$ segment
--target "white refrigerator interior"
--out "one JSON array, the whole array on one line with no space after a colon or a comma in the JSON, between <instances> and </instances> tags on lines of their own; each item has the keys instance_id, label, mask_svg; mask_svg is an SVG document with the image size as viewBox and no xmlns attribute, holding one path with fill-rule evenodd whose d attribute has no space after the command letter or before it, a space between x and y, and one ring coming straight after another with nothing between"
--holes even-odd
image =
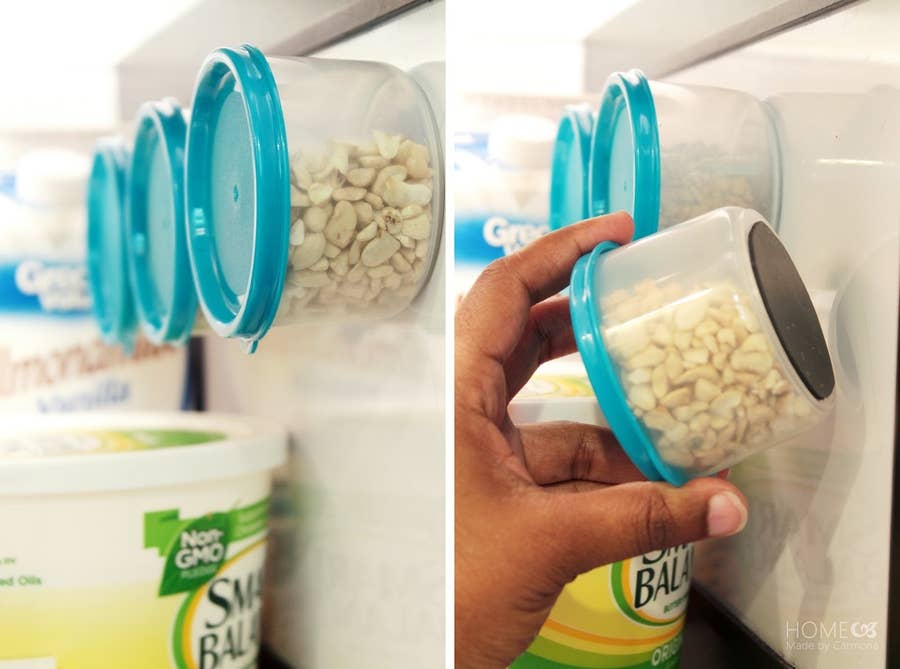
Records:
<instances>
[{"instance_id":1,"label":"white refrigerator interior","mask_svg":"<svg viewBox=\"0 0 900 669\"><path fill-rule=\"evenodd\" d=\"M797 669L878 668L886 665L888 590L898 342L898 254L900 250L900 49L896 37L900 5L890 0L873 0L859 3L795 29L673 75L670 80L744 90L768 102L780 143L783 186L779 233L812 294L827 338L838 386L834 424L814 441L766 451L733 469L731 479L750 499L750 521L744 532L732 539L698 545L695 578L763 640Z\"/></svg>"},{"instance_id":2,"label":"white refrigerator interior","mask_svg":"<svg viewBox=\"0 0 900 669\"><path fill-rule=\"evenodd\" d=\"M269 417L291 428L292 452L289 465L280 473L272 503L271 564L267 575L270 598L263 622L265 643L292 667L426 667L444 655L445 544L444 539L444 418L445 414L444 255L443 248L429 283L406 313L392 320L352 325L335 323L273 328L250 357L234 342L211 337L205 340L208 409ZM443 126L443 102L443 63L417 66L444 58L443 2L436 2L404 14L389 23L312 55L326 57L381 60L412 72L430 96L439 124Z\"/></svg>"}]
</instances>

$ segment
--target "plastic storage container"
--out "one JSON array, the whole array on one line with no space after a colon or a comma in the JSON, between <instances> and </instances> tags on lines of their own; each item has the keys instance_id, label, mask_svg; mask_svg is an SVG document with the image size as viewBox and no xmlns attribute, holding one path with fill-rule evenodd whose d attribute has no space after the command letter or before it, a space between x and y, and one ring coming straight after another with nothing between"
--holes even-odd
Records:
<instances>
[{"instance_id":1,"label":"plastic storage container","mask_svg":"<svg viewBox=\"0 0 900 669\"><path fill-rule=\"evenodd\" d=\"M588 176L589 172L591 139L596 118L588 105L569 105L560 121L553 149L550 182L550 228L554 230L590 217L589 187Z\"/></svg>"},{"instance_id":2,"label":"plastic storage container","mask_svg":"<svg viewBox=\"0 0 900 669\"><path fill-rule=\"evenodd\" d=\"M244 339L252 351L271 325L298 322L314 316L389 316L399 312L412 301L430 276L439 244L443 212L442 154L436 121L422 88L408 75L387 64L305 58L266 58L257 48L246 46L216 50L206 60L198 76L188 136L186 187L190 261L203 313L217 334Z\"/></svg>"},{"instance_id":3,"label":"plastic storage container","mask_svg":"<svg viewBox=\"0 0 900 669\"><path fill-rule=\"evenodd\" d=\"M93 311L102 336L107 343L120 344L129 351L133 348L137 324L133 297L129 280L125 238L125 210L129 154L122 140L110 138L99 142L95 152L88 186L87 259Z\"/></svg>"},{"instance_id":4,"label":"plastic storage container","mask_svg":"<svg viewBox=\"0 0 900 669\"><path fill-rule=\"evenodd\" d=\"M141 328L148 339L155 343L180 343L188 340L197 318L197 298L189 263L184 208L184 169L187 126L184 112L175 100L145 103L138 112L134 147L132 155L126 223L127 228L126 243L131 285Z\"/></svg>"},{"instance_id":5,"label":"plastic storage container","mask_svg":"<svg viewBox=\"0 0 900 669\"><path fill-rule=\"evenodd\" d=\"M39 667L129 667L133 668L255 666L259 643L259 624L272 470L286 457L286 434L272 424L221 415L161 414L74 414L21 421L5 421L0 432L0 523L3 527L3 552L0 569L0 665Z\"/></svg>"},{"instance_id":6,"label":"plastic storage container","mask_svg":"<svg viewBox=\"0 0 900 669\"><path fill-rule=\"evenodd\" d=\"M676 485L725 468L760 450L790 440L824 421L833 406L834 378L830 358L812 302L787 252L763 217L753 210L723 208L621 248L606 242L578 261L572 274L570 304L577 344L602 409L614 433L636 465L649 479L664 479Z\"/></svg>"},{"instance_id":7,"label":"plastic storage container","mask_svg":"<svg viewBox=\"0 0 900 669\"><path fill-rule=\"evenodd\" d=\"M446 314L445 274L443 270L446 265L446 237L442 234L437 243L436 255L432 263L434 267L430 277L409 308L403 312L403 317L443 336L445 332ZM446 107L445 98L446 91L445 74L445 65L443 61L423 63L409 70L408 74L421 86L434 113L439 133L438 143L441 148L446 145L445 132Z\"/></svg>"},{"instance_id":8,"label":"plastic storage container","mask_svg":"<svg viewBox=\"0 0 900 669\"><path fill-rule=\"evenodd\" d=\"M780 164L776 133L765 105L748 94L731 90L648 81L638 69L610 76L603 93L593 138L590 171L590 204L592 216L624 209L634 217L636 239L723 206L738 206L757 210L777 227L780 205Z\"/></svg>"}]
</instances>

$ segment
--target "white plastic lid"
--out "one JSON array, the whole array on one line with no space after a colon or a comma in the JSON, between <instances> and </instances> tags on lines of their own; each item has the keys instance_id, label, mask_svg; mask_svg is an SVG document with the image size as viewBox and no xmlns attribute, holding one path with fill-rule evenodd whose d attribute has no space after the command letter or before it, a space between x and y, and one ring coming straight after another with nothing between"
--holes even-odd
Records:
<instances>
[{"instance_id":1,"label":"white plastic lid","mask_svg":"<svg viewBox=\"0 0 900 669\"><path fill-rule=\"evenodd\" d=\"M576 353L562 358L550 361L539 367L529 381L510 403L509 408L510 417L516 424L556 421L569 421L604 427L609 426L596 399L582 361Z\"/></svg>"},{"instance_id":2,"label":"white plastic lid","mask_svg":"<svg viewBox=\"0 0 900 669\"><path fill-rule=\"evenodd\" d=\"M46 207L61 206L79 206L83 205L90 168L89 156L72 151L60 149L38 149L25 154L16 164L16 193L19 200L26 204Z\"/></svg>"},{"instance_id":3,"label":"white plastic lid","mask_svg":"<svg viewBox=\"0 0 900 669\"><path fill-rule=\"evenodd\" d=\"M511 167L523 169L550 169L554 144L557 128L554 122L544 117L525 115L505 115L497 118L492 125L488 137L488 155L491 160Z\"/></svg>"},{"instance_id":4,"label":"white plastic lid","mask_svg":"<svg viewBox=\"0 0 900 669\"><path fill-rule=\"evenodd\" d=\"M137 489L150 487L173 486L234 477L272 469L282 464L286 458L287 435L285 430L267 421L204 413L84 413L34 416L6 419L0 427L0 496L63 494Z\"/></svg>"}]
</instances>

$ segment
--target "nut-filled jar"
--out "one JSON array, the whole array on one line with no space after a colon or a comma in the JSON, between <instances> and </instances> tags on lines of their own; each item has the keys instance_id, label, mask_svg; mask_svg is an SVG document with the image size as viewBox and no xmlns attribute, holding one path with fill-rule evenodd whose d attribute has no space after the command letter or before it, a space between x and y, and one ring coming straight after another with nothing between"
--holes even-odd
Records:
<instances>
[{"instance_id":1,"label":"nut-filled jar","mask_svg":"<svg viewBox=\"0 0 900 669\"><path fill-rule=\"evenodd\" d=\"M650 479L664 479L676 485L730 466L759 450L790 441L820 424L831 413L835 384L830 357L810 297L785 248L760 214L751 210L725 207L620 248L606 242L578 261L572 274L570 305L577 344L601 407L615 435L638 468Z\"/></svg>"},{"instance_id":2,"label":"nut-filled jar","mask_svg":"<svg viewBox=\"0 0 900 669\"><path fill-rule=\"evenodd\" d=\"M766 105L752 96L736 90L648 81L639 70L613 74L608 80L602 96L592 142L590 172L590 215L626 210L635 220L636 239L726 205L756 209L777 228L780 211L780 162L777 137Z\"/></svg>"},{"instance_id":3,"label":"nut-filled jar","mask_svg":"<svg viewBox=\"0 0 900 669\"><path fill-rule=\"evenodd\" d=\"M567 106L560 121L553 149L550 180L550 229L554 230L589 217L590 213L588 185L591 139L596 117L587 104Z\"/></svg>"},{"instance_id":4,"label":"nut-filled jar","mask_svg":"<svg viewBox=\"0 0 900 669\"><path fill-rule=\"evenodd\" d=\"M184 206L184 152L187 129L185 113L175 100L144 103L138 112L134 147L132 155L126 222L126 244L131 283L141 328L149 340L155 343L182 343L190 337L197 318L197 299L188 259Z\"/></svg>"},{"instance_id":5,"label":"nut-filled jar","mask_svg":"<svg viewBox=\"0 0 900 669\"><path fill-rule=\"evenodd\" d=\"M430 275L438 248L443 216L443 171L437 123L422 88L408 75L387 64L307 58L268 58L253 46L217 49L205 60L198 77L188 134L186 188L190 261L203 313L218 335L243 339L252 351L271 325L299 322L315 317L387 317L402 311L413 300Z\"/></svg>"},{"instance_id":6,"label":"nut-filled jar","mask_svg":"<svg viewBox=\"0 0 900 669\"><path fill-rule=\"evenodd\" d=\"M87 251L89 280L93 312L104 342L112 344L119 344L129 351L133 348L137 327L133 296L128 275L128 267L125 250L125 210L129 153L123 140L115 137L99 141L94 154L88 186L87 201Z\"/></svg>"}]
</instances>

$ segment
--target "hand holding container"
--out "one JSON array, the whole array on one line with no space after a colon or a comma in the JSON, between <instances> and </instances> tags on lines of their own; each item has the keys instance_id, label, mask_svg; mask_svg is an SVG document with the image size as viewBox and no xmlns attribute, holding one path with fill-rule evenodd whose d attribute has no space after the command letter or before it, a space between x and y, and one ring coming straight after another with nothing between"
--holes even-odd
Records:
<instances>
[{"instance_id":1,"label":"hand holding container","mask_svg":"<svg viewBox=\"0 0 900 669\"><path fill-rule=\"evenodd\" d=\"M833 406L834 376L826 344L809 295L786 250L761 215L753 211L725 207L623 247L606 242L578 261L572 275L570 305L577 343L602 410L619 441L640 470L650 479L664 479L676 485L724 469L763 449L793 439L824 421Z\"/></svg>"}]
</instances>

